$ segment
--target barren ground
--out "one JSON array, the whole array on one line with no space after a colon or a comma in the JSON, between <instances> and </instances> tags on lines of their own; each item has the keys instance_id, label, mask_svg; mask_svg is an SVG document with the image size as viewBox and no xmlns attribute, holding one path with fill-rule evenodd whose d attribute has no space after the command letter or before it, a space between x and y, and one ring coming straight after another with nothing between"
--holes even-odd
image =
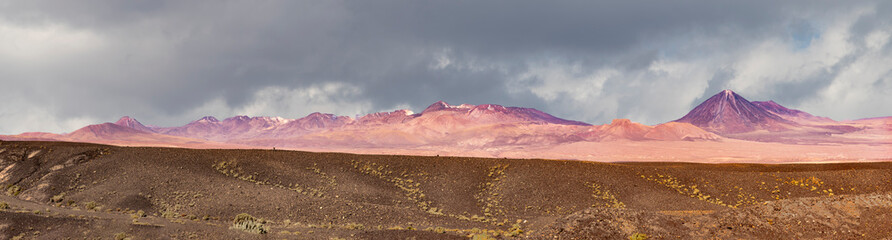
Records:
<instances>
[{"instance_id":1,"label":"barren ground","mask_svg":"<svg viewBox=\"0 0 892 240\"><path fill-rule=\"evenodd\" d=\"M653 239L756 238L828 238L832 239L885 238L892 236L892 166L891 162L775 165L751 164L629 163L604 163L576 161L318 153L292 151L189 149L115 146L61 142L0 142L0 201L10 207L0 210L0 238L81 239L113 239L117 235L140 239L406 239L461 239L481 232L498 238L565 239L624 239L637 234ZM232 228L234 218L242 212L263 220L267 234L257 234Z\"/></svg>"}]
</instances>

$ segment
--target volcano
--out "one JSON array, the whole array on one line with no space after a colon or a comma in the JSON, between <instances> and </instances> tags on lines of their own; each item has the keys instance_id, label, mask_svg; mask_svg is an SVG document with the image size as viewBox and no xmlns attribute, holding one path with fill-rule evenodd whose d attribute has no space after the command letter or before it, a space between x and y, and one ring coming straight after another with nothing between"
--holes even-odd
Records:
<instances>
[{"instance_id":1,"label":"volcano","mask_svg":"<svg viewBox=\"0 0 892 240\"><path fill-rule=\"evenodd\" d=\"M708 131L720 134L729 134L744 133L759 130L766 130L770 132L777 132L789 130L799 124L785 119L749 101L730 90L723 90L723 91L711 97L699 105L686 115L674 122L689 123Z\"/></svg>"},{"instance_id":2,"label":"volcano","mask_svg":"<svg viewBox=\"0 0 892 240\"><path fill-rule=\"evenodd\" d=\"M155 132L155 131L148 127L144 125L135 119L131 117L127 116L124 116L114 123L115 124L121 126L128 127L137 130L147 132Z\"/></svg>"}]
</instances>

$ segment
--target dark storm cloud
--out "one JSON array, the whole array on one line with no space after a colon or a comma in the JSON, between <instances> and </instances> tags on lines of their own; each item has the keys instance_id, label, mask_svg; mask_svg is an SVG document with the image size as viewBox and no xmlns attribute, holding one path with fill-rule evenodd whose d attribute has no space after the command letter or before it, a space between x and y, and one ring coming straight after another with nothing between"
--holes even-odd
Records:
<instances>
[{"instance_id":1,"label":"dark storm cloud","mask_svg":"<svg viewBox=\"0 0 892 240\"><path fill-rule=\"evenodd\" d=\"M21 40L21 44L6 49L9 56L0 55L2 83L18 91L7 100L21 107L0 106L0 133L40 130L67 131L84 122L113 120L120 115L132 115L148 123L163 125L181 124L206 114L222 117L245 112L298 118L314 108L294 103L259 103L260 93L281 92L268 89L293 90L310 98L325 99L335 107L356 105L364 108L332 109L325 111L348 115L406 107L418 110L439 99L454 103L491 103L538 108L559 116L595 123L609 122L611 118L632 118L649 123L668 121L684 114L690 104L732 84L737 56L771 37L821 36L820 14L790 15L830 11L845 16L849 5L863 5L883 11L889 4L865 3L745 1L565 1L544 3L533 1L236 1L201 3L196 1L26 1L0 3L0 35L0 40ZM798 90L804 83L813 88L826 87L839 70L812 78L824 84L809 81L781 83L785 93L753 91L758 96L781 98L798 103L814 97L819 89ZM889 18L883 12L857 19L852 38L861 38ZM46 126L17 124L24 118L44 118L69 124ZM708 75L707 79L686 79L678 74ZM675 87L697 88L678 92ZM274 95L268 99L291 99ZM804 35L800 30L815 30Z\"/></svg>"}]
</instances>

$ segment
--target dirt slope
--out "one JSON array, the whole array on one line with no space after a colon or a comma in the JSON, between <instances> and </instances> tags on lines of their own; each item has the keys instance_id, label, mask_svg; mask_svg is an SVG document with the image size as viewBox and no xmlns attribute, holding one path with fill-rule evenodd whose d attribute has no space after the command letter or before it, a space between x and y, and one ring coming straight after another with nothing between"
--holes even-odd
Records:
<instances>
[{"instance_id":1,"label":"dirt slope","mask_svg":"<svg viewBox=\"0 0 892 240\"><path fill-rule=\"evenodd\" d=\"M258 150L232 150L126 147L60 142L0 142L0 185L8 192L0 200L12 207L0 211L0 239L17 236L53 239L63 236L110 239L120 232L138 239L179 238L270 239L387 239L398 238L435 239L462 238L481 231L504 238L511 233L528 238L598 238L643 233L658 239L680 236L736 238L787 237L799 232L817 236L890 236L892 230L874 225L889 226L889 194L892 189L892 163L807 164L793 165L650 163L600 163L576 161L375 155ZM231 228L233 219L242 212L264 220L267 234L255 234ZM602 215L618 226L601 226L585 219L600 219ZM687 227L678 222L713 224L708 227ZM134 218L132 214L141 209L147 216ZM801 224L779 219L800 219ZM743 227L749 224L759 227L754 230ZM775 225L764 225L772 217Z\"/></svg>"}]
</instances>

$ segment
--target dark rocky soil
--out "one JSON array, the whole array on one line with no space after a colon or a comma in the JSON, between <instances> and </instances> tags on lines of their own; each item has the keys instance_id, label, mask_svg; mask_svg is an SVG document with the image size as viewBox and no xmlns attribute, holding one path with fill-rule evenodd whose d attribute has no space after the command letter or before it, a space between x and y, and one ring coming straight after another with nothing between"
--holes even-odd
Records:
<instances>
[{"instance_id":1,"label":"dark rocky soil","mask_svg":"<svg viewBox=\"0 0 892 240\"><path fill-rule=\"evenodd\" d=\"M652 163L603 163L530 159L502 159L343 154L261 150L202 150L167 148L118 147L92 144L53 142L0 142L0 208L10 206L0 211L0 238L79 239L112 239L116 237L142 239L459 239L482 233L499 238L566 239L627 239L633 235L656 239L734 239L738 238L811 239L889 238L892 234L892 163L803 164L789 165ZM233 228L233 221L239 213L251 214L267 233L260 234Z\"/></svg>"}]
</instances>

